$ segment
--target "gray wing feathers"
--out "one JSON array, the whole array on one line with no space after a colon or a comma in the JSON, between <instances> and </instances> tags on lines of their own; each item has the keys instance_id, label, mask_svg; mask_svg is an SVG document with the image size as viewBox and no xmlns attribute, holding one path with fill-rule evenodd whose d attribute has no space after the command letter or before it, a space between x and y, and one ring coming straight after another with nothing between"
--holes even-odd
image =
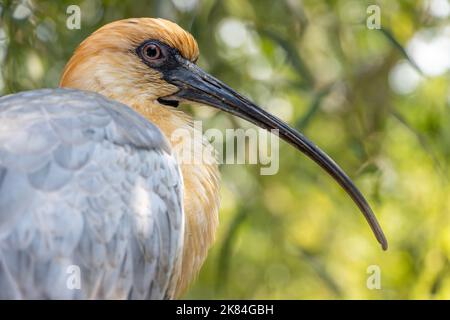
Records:
<instances>
[{"instance_id":1,"label":"gray wing feathers","mask_svg":"<svg viewBox=\"0 0 450 320\"><path fill-rule=\"evenodd\" d=\"M174 293L174 276L180 265L184 226L182 207L182 180L179 168L164 138L158 129L129 108L96 94L66 89L45 89L7 96L0 99L0 298L102 299L115 298L153 299L172 298ZM79 271L81 289L70 285L77 275Z\"/></svg>"}]
</instances>

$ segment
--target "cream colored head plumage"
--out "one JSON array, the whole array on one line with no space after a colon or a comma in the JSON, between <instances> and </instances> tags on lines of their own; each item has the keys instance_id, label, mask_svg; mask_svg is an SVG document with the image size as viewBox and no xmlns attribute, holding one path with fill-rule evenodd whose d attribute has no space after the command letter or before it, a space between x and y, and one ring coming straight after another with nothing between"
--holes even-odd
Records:
<instances>
[{"instance_id":1,"label":"cream colored head plumage","mask_svg":"<svg viewBox=\"0 0 450 320\"><path fill-rule=\"evenodd\" d=\"M126 96L143 99L154 100L158 97L176 92L177 88L162 80L159 72L142 63L135 51L141 44L148 40L157 40L179 51L182 57L190 61L194 62L198 59L199 53L198 45L192 35L173 22L164 19L141 18L115 21L100 28L80 44L72 57L67 64L59 84L63 87L84 88L103 93L108 96L122 100L126 100Z\"/></svg>"},{"instance_id":2,"label":"cream colored head plumage","mask_svg":"<svg viewBox=\"0 0 450 320\"><path fill-rule=\"evenodd\" d=\"M216 108L247 120L265 129L277 129L280 137L305 154L319 165L339 183L359 207L383 248L387 249L387 241L367 201L343 170L312 142L285 123L265 111L220 81L199 68L195 63L199 55L197 43L191 35L174 23L163 19L138 18L117 21L104 26L87 38L77 49L65 68L60 85L64 87L95 91L130 106L143 115L160 129L174 146L178 142L173 140L173 133L176 129L183 128L187 130L189 139L183 139L182 146L174 149L175 154L183 153L187 150L193 154L193 163L180 163L185 188L183 205L186 219L182 268L176 279L178 284L177 295L182 293L199 270L213 241L218 221L219 191L217 166L214 159L206 159L195 151L198 144L210 146L203 138L199 138L191 124L191 118L176 108L180 102L195 102Z\"/></svg>"}]
</instances>

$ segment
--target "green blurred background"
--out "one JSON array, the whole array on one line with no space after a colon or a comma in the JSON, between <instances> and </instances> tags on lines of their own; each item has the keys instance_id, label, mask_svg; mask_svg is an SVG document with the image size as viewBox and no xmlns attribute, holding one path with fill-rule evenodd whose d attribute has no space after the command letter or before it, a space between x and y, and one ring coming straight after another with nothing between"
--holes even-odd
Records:
<instances>
[{"instance_id":1,"label":"green blurred background","mask_svg":"<svg viewBox=\"0 0 450 320\"><path fill-rule=\"evenodd\" d=\"M44 87L56 87L63 67L78 43L104 23L123 18L146 16L170 18L192 33L198 41L201 52L200 66L305 133L335 159L354 180L371 203L390 241L390 249L383 253L353 202L319 167L284 143L280 143L280 170L275 176L261 176L258 165L222 165L222 203L217 240L199 277L185 298L382 299L450 299L450 293L450 114L450 2L446 0L409 1L313 0L246 0L76 1L0 1L0 95ZM208 108L184 108L198 119L205 120L204 128L250 127L247 123ZM81 7L81 30L66 29L67 7L73 4ZM367 7L374 3L381 9L381 29L372 30L366 27ZM380 266L381 289L369 290L366 285L370 265Z\"/></svg>"}]
</instances>

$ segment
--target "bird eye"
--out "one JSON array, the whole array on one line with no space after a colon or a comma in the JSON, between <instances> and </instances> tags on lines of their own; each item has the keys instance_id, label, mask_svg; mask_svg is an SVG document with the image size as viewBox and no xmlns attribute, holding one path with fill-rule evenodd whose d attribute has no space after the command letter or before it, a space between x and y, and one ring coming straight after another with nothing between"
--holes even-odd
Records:
<instances>
[{"instance_id":1,"label":"bird eye","mask_svg":"<svg viewBox=\"0 0 450 320\"><path fill-rule=\"evenodd\" d=\"M145 45L143 48L143 52L146 59L153 61L154 61L159 59L163 57L161 49L158 45L152 43Z\"/></svg>"}]
</instances>

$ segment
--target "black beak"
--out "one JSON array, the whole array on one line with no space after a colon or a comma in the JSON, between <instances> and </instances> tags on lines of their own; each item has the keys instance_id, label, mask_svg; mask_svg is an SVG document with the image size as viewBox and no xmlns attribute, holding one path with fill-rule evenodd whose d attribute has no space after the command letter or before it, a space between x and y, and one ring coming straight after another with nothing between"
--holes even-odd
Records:
<instances>
[{"instance_id":1,"label":"black beak","mask_svg":"<svg viewBox=\"0 0 450 320\"><path fill-rule=\"evenodd\" d=\"M346 174L329 156L303 135L279 119L260 108L225 84L210 75L193 63L177 55L177 63L170 68L162 70L163 78L180 89L177 93L169 97L163 97L161 101L171 101L175 100L196 102L217 108L247 120L262 128L269 130L278 130L280 137L305 154L332 176L355 202L365 217L378 241L384 250L388 249L388 244L384 234L372 210L362 194Z\"/></svg>"}]
</instances>

